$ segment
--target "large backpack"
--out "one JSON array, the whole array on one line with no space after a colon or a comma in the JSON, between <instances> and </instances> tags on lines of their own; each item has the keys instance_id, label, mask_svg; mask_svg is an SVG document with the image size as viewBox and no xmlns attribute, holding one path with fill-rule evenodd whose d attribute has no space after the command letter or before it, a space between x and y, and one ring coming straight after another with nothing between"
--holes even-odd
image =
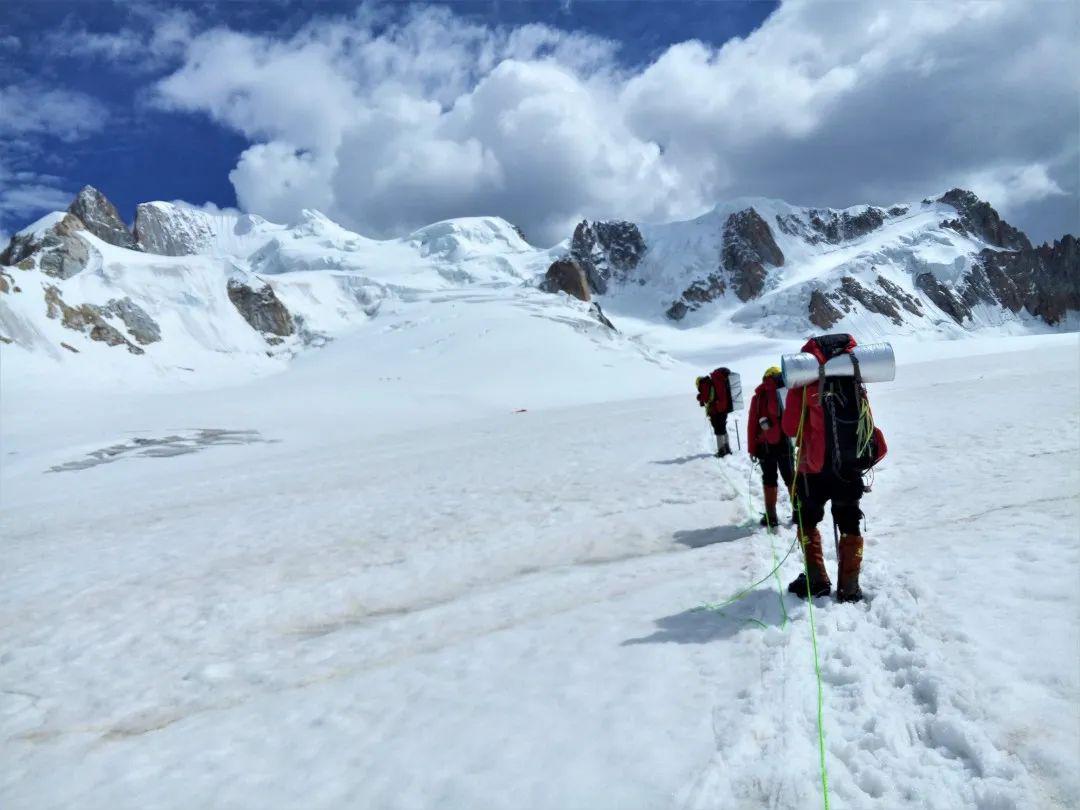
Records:
<instances>
[{"instance_id":1,"label":"large backpack","mask_svg":"<svg viewBox=\"0 0 1080 810\"><path fill-rule=\"evenodd\" d=\"M733 412L734 406L730 383L730 370L724 366L713 370L709 375L696 378L696 383L698 392L697 399L698 403L707 409L707 413L719 415Z\"/></svg>"},{"instance_id":2,"label":"large backpack","mask_svg":"<svg viewBox=\"0 0 1080 810\"><path fill-rule=\"evenodd\" d=\"M887 450L883 435L875 425L857 360L852 351L856 345L854 338L846 333L813 337L804 348L817 356L820 364L818 385L819 399L824 418L823 427L824 434L825 464L837 473L842 469L868 470L883 458ZM825 377L824 365L828 360L841 354L850 354L854 370L854 376Z\"/></svg>"}]
</instances>

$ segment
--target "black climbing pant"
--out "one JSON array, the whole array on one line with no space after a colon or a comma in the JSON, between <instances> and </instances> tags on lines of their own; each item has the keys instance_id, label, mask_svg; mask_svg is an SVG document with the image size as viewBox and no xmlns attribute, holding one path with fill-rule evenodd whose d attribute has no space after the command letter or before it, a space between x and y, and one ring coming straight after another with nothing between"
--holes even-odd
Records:
<instances>
[{"instance_id":1,"label":"black climbing pant","mask_svg":"<svg viewBox=\"0 0 1080 810\"><path fill-rule=\"evenodd\" d=\"M793 464L790 444L786 439L776 444L760 444L758 458L761 468L763 486L778 486L778 474L783 479L786 489L790 491L793 473Z\"/></svg>"},{"instance_id":2,"label":"black climbing pant","mask_svg":"<svg viewBox=\"0 0 1080 810\"><path fill-rule=\"evenodd\" d=\"M718 414L709 413L709 417L713 430L716 435L726 435L727 431L727 423L728 413Z\"/></svg>"},{"instance_id":3,"label":"black climbing pant","mask_svg":"<svg viewBox=\"0 0 1080 810\"><path fill-rule=\"evenodd\" d=\"M834 522L842 535L861 535L860 522L862 516L860 501L863 494L863 482L858 470L844 467L838 472L827 467L821 473L798 473L797 492L799 523L803 532L811 532L824 518L826 504L831 502L831 510Z\"/></svg>"}]
</instances>

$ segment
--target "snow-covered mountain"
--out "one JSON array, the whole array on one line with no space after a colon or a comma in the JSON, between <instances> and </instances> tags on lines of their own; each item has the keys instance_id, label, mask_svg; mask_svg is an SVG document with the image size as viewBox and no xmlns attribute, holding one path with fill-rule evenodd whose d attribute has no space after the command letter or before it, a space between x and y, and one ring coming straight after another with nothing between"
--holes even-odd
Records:
<instances>
[{"instance_id":1,"label":"snow-covered mountain","mask_svg":"<svg viewBox=\"0 0 1080 810\"><path fill-rule=\"evenodd\" d=\"M305 211L297 222L281 226L251 215L204 211L179 204L158 202L139 205L132 234L112 205L94 189L86 188L68 211L49 214L16 234L0 258L0 334L5 342L53 359L76 353L104 357L123 347L131 355L144 355L161 370L206 364L207 358L243 355L253 362L274 365L297 351L363 325L388 302L391 309L417 295L477 285L520 286L548 266L548 255L527 245L509 223L496 219L473 219L434 224L403 239L380 242L349 232L315 211Z\"/></svg>"},{"instance_id":2,"label":"snow-covered mountain","mask_svg":"<svg viewBox=\"0 0 1080 810\"><path fill-rule=\"evenodd\" d=\"M737 201L693 222L657 226L585 222L563 246L538 250L500 218L452 219L389 242L366 239L311 211L289 224L159 202L140 206L131 231L102 195L86 189L74 205L19 232L2 255L0 271L0 617L0 807L136 810L218 806L276 808L626 807L802 810L822 805L824 767L835 807L883 810L1080 807L1077 749L1080 474L1076 459L1077 334L1001 337L1001 331L1065 330L1075 325L1075 239L1037 250L978 204L966 212L940 200L899 210L810 211L762 201ZM896 336L897 380L872 386L873 412L891 447L865 499L864 604L817 600L811 614L783 585L802 569L794 530L759 531L762 489L746 452L717 460L712 429L694 400L694 372L723 363L751 381L822 323L811 298L842 313L831 328ZM950 315L925 290L942 288L958 302L977 273L1018 296ZM863 289L898 306L901 323L859 301ZM748 423L743 411L728 422L736 440Z\"/></svg>"},{"instance_id":3,"label":"snow-covered mountain","mask_svg":"<svg viewBox=\"0 0 1080 810\"><path fill-rule=\"evenodd\" d=\"M954 190L936 199L884 208L812 209L764 199L735 199L692 221L656 225L582 221L567 241L551 249L536 248L510 223L493 216L437 222L403 238L379 241L356 234L315 211L304 211L295 223L275 224L253 215L199 209L179 203L153 202L138 205L132 230L102 193L87 186L66 211L49 214L16 234L0 257L0 341L19 348L8 353L32 370L45 358L78 363L88 354L123 376L133 357L162 375L228 368L241 358L245 369L275 369L304 347L321 345L376 320L384 328L411 321L411 305L482 292L504 314L527 310L558 331L572 324L583 349L592 348L597 326L640 361L642 343L620 337L590 300L601 299L616 323L623 319L632 332L746 330L774 337L797 337L811 331L846 329L865 338L906 334L953 335L988 328L1013 332L1075 328L1080 307L1080 251L1073 236L1037 248L970 192ZM540 347L553 343L547 332L534 336Z\"/></svg>"},{"instance_id":4,"label":"snow-covered mountain","mask_svg":"<svg viewBox=\"0 0 1080 810\"><path fill-rule=\"evenodd\" d=\"M867 206L839 210L796 207L778 200L747 198L730 201L694 221L655 225L620 222L581 222L567 245L565 262L577 263L591 293L602 297L613 311L628 310L645 317L665 317L692 327L724 319L779 335L831 329L873 334L954 333L990 326L1060 325L1080 308L1080 249L1070 234L1050 245L1034 248L1024 234L1003 221L994 209L969 192L955 189L935 199L883 208ZM568 277L566 267L558 267L548 285L573 289L557 280Z\"/></svg>"}]
</instances>

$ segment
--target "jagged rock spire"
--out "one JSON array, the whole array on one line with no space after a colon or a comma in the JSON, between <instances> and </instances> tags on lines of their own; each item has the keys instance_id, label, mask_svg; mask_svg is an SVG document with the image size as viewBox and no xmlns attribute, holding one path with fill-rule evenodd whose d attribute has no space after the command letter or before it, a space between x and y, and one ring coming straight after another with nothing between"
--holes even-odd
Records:
<instances>
[{"instance_id":1,"label":"jagged rock spire","mask_svg":"<svg viewBox=\"0 0 1080 810\"><path fill-rule=\"evenodd\" d=\"M79 193L68 210L82 221L90 233L107 243L120 247L135 250L139 249L133 236L123 221L114 205L97 188L87 185Z\"/></svg>"}]
</instances>

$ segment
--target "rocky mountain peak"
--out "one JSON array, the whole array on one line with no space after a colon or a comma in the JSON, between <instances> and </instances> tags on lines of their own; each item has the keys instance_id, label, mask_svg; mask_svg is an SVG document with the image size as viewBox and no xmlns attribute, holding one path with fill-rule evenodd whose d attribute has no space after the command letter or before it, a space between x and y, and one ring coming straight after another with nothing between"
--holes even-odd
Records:
<instances>
[{"instance_id":1,"label":"rocky mountain peak","mask_svg":"<svg viewBox=\"0 0 1080 810\"><path fill-rule=\"evenodd\" d=\"M768 224L753 207L731 214L725 222L723 234L723 265L731 278L734 291L741 301L747 301L760 295L764 289L767 273L766 266L780 267L784 265L785 257L777 243Z\"/></svg>"},{"instance_id":2,"label":"rocky mountain peak","mask_svg":"<svg viewBox=\"0 0 1080 810\"><path fill-rule=\"evenodd\" d=\"M1068 234L1053 243L1013 252L985 249L979 253L980 267L993 300L1014 313L1024 309L1052 325L1057 323L1071 310L1080 310L1080 241Z\"/></svg>"},{"instance_id":3,"label":"rocky mountain peak","mask_svg":"<svg viewBox=\"0 0 1080 810\"><path fill-rule=\"evenodd\" d=\"M971 191L955 187L940 197L937 201L951 206L957 210L959 217L955 220L945 220L942 226L978 237L989 244L1012 250L1031 249L1031 244L1026 235L1003 220L995 209L988 203L981 200Z\"/></svg>"},{"instance_id":4,"label":"rocky mountain peak","mask_svg":"<svg viewBox=\"0 0 1080 810\"><path fill-rule=\"evenodd\" d=\"M17 266L21 269L28 270L36 266L47 275L62 279L70 278L83 270L88 263L91 253L88 243L79 237L79 233L86 230L83 221L77 216L69 212L50 215L39 222L48 224L39 230L32 228L14 235L5 250L0 255L0 264Z\"/></svg>"},{"instance_id":5,"label":"rocky mountain peak","mask_svg":"<svg viewBox=\"0 0 1080 810\"><path fill-rule=\"evenodd\" d=\"M818 244L822 242L837 244L860 238L882 226L888 218L901 216L907 213L909 209L903 206L895 206L887 210L868 205L865 209L856 213L826 209L809 209L805 218L795 213L776 216L777 225L783 233L800 238L811 244Z\"/></svg>"},{"instance_id":6,"label":"rocky mountain peak","mask_svg":"<svg viewBox=\"0 0 1080 810\"><path fill-rule=\"evenodd\" d=\"M98 190L88 184L79 193L68 210L82 221L89 232L107 243L123 248L135 250L139 249L134 236L127 228L114 205Z\"/></svg>"},{"instance_id":7,"label":"rocky mountain peak","mask_svg":"<svg viewBox=\"0 0 1080 810\"><path fill-rule=\"evenodd\" d=\"M594 221L584 220L576 226L571 242L570 254L583 268L592 291L602 294L607 292L609 282L614 278L624 278L637 267L646 250L646 244L637 225L626 221Z\"/></svg>"},{"instance_id":8,"label":"rocky mountain peak","mask_svg":"<svg viewBox=\"0 0 1080 810\"><path fill-rule=\"evenodd\" d=\"M197 254L212 241L214 234L203 212L168 203L152 202L137 205L134 227L134 237L140 249L149 253L172 256Z\"/></svg>"}]
</instances>

